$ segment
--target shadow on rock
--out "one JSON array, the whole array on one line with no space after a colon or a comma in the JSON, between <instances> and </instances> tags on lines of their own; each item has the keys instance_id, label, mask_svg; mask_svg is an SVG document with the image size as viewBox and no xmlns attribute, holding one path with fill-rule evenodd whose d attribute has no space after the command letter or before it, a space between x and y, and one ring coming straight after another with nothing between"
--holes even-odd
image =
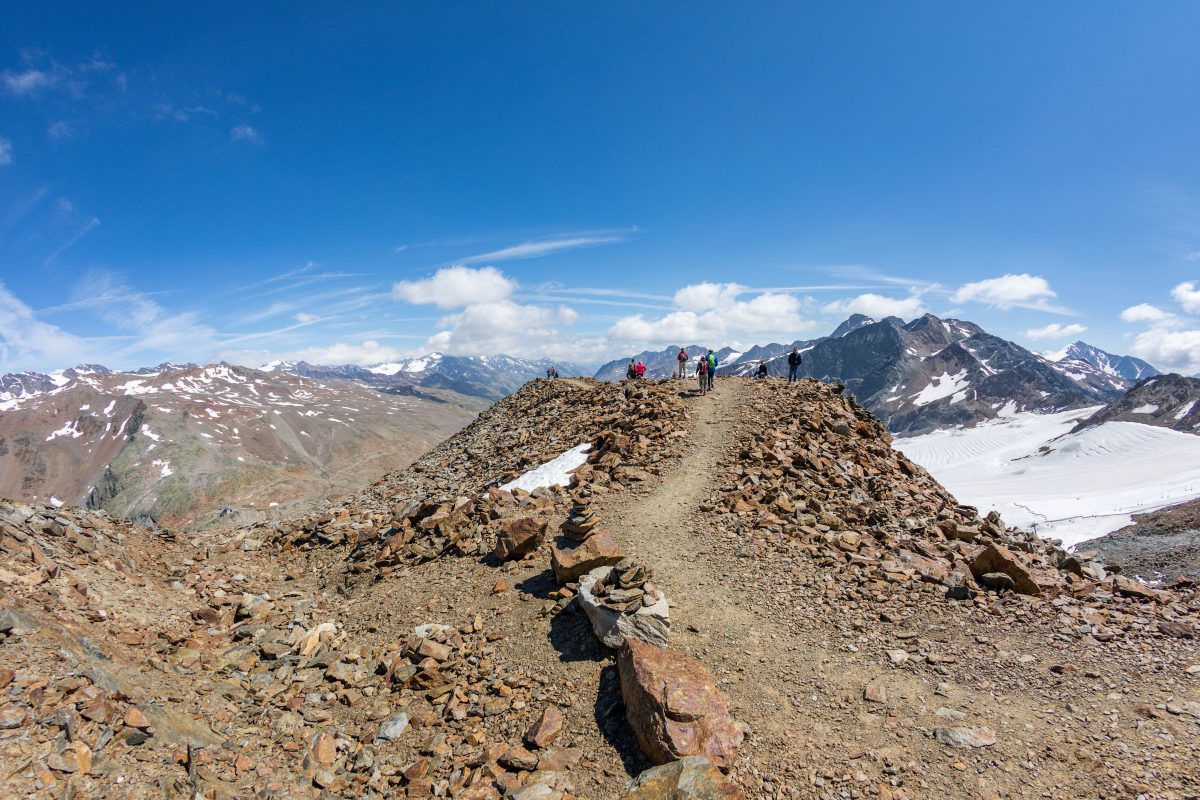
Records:
<instances>
[{"instance_id":1,"label":"shadow on rock","mask_svg":"<svg viewBox=\"0 0 1200 800\"><path fill-rule=\"evenodd\" d=\"M635 777L653 765L640 750L633 732L627 722L621 689L618 669L614 666L606 666L601 672L595 709L595 722L599 731L618 754L629 777Z\"/></svg>"}]
</instances>

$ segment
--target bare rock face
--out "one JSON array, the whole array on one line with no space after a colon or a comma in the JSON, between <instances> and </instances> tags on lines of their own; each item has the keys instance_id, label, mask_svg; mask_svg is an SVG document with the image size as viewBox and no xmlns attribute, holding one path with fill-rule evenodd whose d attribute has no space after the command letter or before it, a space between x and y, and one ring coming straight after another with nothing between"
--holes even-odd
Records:
<instances>
[{"instance_id":1,"label":"bare rock face","mask_svg":"<svg viewBox=\"0 0 1200 800\"><path fill-rule=\"evenodd\" d=\"M614 567L605 566L591 571L580 578L578 596L580 605L586 614L597 637L608 647L618 649L627 637L662 647L667 647L670 629L669 604L664 593L647 581L639 584L634 588L622 587L620 581L612 581L612 576L622 569L620 564Z\"/></svg>"},{"instance_id":2,"label":"bare rock face","mask_svg":"<svg viewBox=\"0 0 1200 800\"><path fill-rule=\"evenodd\" d=\"M744 800L745 794L704 756L689 756L674 762L649 769L640 774L631 784L621 800Z\"/></svg>"},{"instance_id":3,"label":"bare rock face","mask_svg":"<svg viewBox=\"0 0 1200 800\"><path fill-rule=\"evenodd\" d=\"M552 544L551 564L557 581L561 584L572 582L596 568L615 565L626 556L607 531L599 530L581 542L564 535L558 536Z\"/></svg>"},{"instance_id":4,"label":"bare rock face","mask_svg":"<svg viewBox=\"0 0 1200 800\"><path fill-rule=\"evenodd\" d=\"M719 768L728 768L744 738L742 727L730 716L727 701L717 690L714 679L703 665L683 654L627 638L619 651L618 664L627 719L643 752L655 763L664 764L687 756L702 755Z\"/></svg>"},{"instance_id":5,"label":"bare rock face","mask_svg":"<svg viewBox=\"0 0 1200 800\"><path fill-rule=\"evenodd\" d=\"M537 549L544 543L548 522L544 517L534 516L526 516L505 520L501 525L494 550L495 555L503 561L520 559Z\"/></svg>"}]
</instances>

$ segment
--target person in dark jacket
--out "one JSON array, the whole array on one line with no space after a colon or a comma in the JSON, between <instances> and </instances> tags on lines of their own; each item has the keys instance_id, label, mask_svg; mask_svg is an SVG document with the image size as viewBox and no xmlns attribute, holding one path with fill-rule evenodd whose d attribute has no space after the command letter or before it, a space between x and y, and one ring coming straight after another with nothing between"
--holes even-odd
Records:
<instances>
[{"instance_id":1,"label":"person in dark jacket","mask_svg":"<svg viewBox=\"0 0 1200 800\"><path fill-rule=\"evenodd\" d=\"M757 378L764 378L768 377L768 370L767 366L763 360L760 360L757 370Z\"/></svg>"},{"instance_id":2,"label":"person in dark jacket","mask_svg":"<svg viewBox=\"0 0 1200 800\"><path fill-rule=\"evenodd\" d=\"M802 358L797 347L793 347L792 351L788 356L788 384L798 380L797 371L802 362Z\"/></svg>"}]
</instances>

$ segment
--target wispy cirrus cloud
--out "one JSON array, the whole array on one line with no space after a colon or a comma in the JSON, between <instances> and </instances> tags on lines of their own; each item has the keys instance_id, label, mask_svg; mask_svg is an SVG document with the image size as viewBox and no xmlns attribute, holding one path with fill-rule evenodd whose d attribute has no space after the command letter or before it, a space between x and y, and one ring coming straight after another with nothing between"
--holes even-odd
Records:
<instances>
[{"instance_id":1,"label":"wispy cirrus cloud","mask_svg":"<svg viewBox=\"0 0 1200 800\"><path fill-rule=\"evenodd\" d=\"M580 249L597 247L627 241L632 234L636 233L636 228L626 230L608 231L580 234L572 234L532 240L494 250L457 259L459 263L467 264L538 258Z\"/></svg>"},{"instance_id":2,"label":"wispy cirrus cloud","mask_svg":"<svg viewBox=\"0 0 1200 800\"><path fill-rule=\"evenodd\" d=\"M12 163L13 159L11 141L0 135L0 166L6 166Z\"/></svg>"}]
</instances>

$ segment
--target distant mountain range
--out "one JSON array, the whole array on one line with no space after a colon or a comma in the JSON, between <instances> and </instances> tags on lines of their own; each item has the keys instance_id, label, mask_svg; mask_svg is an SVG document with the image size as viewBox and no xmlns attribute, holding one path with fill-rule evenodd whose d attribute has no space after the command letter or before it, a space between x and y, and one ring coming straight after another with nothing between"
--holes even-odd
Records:
<instances>
[{"instance_id":1,"label":"distant mountain range","mask_svg":"<svg viewBox=\"0 0 1200 800\"><path fill-rule=\"evenodd\" d=\"M407 464L470 421L489 403L438 389L422 389L417 397L400 397L349 381L315 380L278 371L266 372L226 365L168 365L119 374L99 365L85 365L51 374L23 373L0 376L0 497L103 508L119 516L171 524L212 523L228 507L239 525L304 510Z\"/></svg>"},{"instance_id":2,"label":"distant mountain range","mask_svg":"<svg viewBox=\"0 0 1200 800\"><path fill-rule=\"evenodd\" d=\"M1052 411L1110 403L1120 397L1142 377L1159 374L1149 363L1131 357L1114 355L1079 341L1050 358L988 333L975 323L926 315L908 323L894 316L878 321L863 315L852 315L825 338L755 346L744 351L720 350L718 375L754 376L762 360L771 376L787 375L787 356L794 346L803 354L799 375L844 384L864 406L883 419L894 433L917 433L948 426L965 425L1022 411ZM641 353L632 358L644 361L651 377L668 377L674 371L677 345L661 351ZM619 359L602 366L595 377L609 380L623 378L629 359ZM688 347L689 354L698 355L703 349Z\"/></svg>"},{"instance_id":3,"label":"distant mountain range","mask_svg":"<svg viewBox=\"0 0 1200 800\"><path fill-rule=\"evenodd\" d=\"M324 380L352 380L390 393L411 394L418 388L448 390L471 397L498 400L512 393L529 380L546 376L547 369L554 367L562 377L586 374L586 370L574 364L543 359L521 359L503 355L470 357L466 356L450 356L435 352L423 356L366 367L351 365L326 366L309 364L303 361L275 361L262 366L263 371L285 372Z\"/></svg>"}]
</instances>

